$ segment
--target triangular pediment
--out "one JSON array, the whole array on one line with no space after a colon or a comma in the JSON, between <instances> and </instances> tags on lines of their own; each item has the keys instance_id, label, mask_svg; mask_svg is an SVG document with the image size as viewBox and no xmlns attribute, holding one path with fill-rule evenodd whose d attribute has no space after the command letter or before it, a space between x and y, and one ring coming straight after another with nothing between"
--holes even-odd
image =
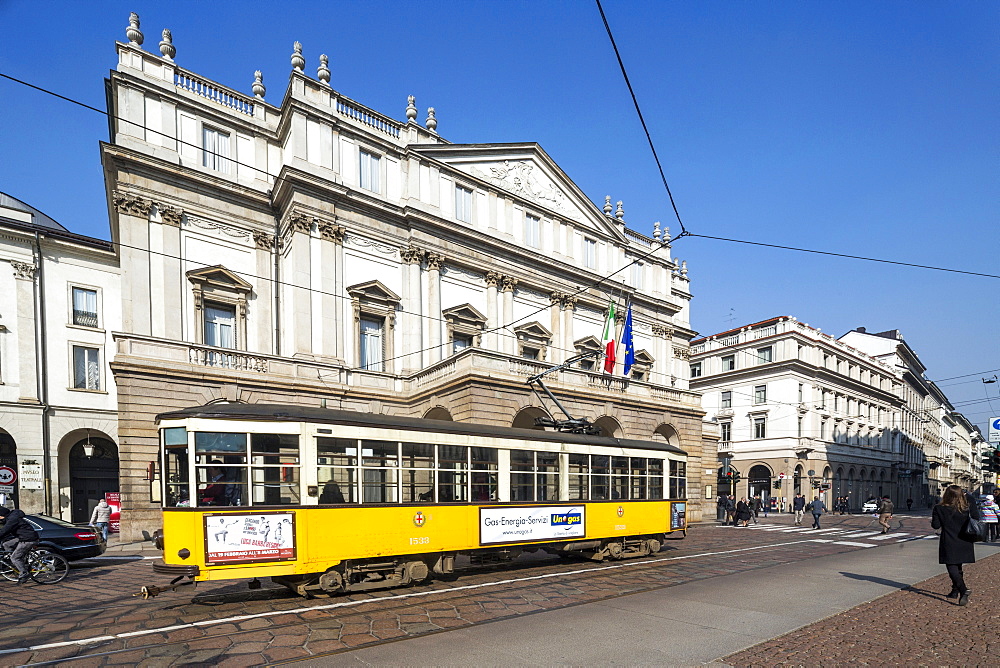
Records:
<instances>
[{"instance_id":1,"label":"triangular pediment","mask_svg":"<svg viewBox=\"0 0 1000 668\"><path fill-rule=\"evenodd\" d=\"M635 353L635 363L642 365L652 365L655 360L645 349L643 349Z\"/></svg>"},{"instance_id":2,"label":"triangular pediment","mask_svg":"<svg viewBox=\"0 0 1000 668\"><path fill-rule=\"evenodd\" d=\"M477 323L478 324L486 324L487 318L470 304L467 303L462 305L443 310L442 314L446 319Z\"/></svg>"},{"instance_id":3,"label":"triangular pediment","mask_svg":"<svg viewBox=\"0 0 1000 668\"><path fill-rule=\"evenodd\" d=\"M252 291L252 285L230 270L221 265L214 266L188 271L186 275L190 281L238 291L247 292Z\"/></svg>"},{"instance_id":4,"label":"triangular pediment","mask_svg":"<svg viewBox=\"0 0 1000 668\"><path fill-rule=\"evenodd\" d=\"M514 331L521 339L522 335L536 339L547 339L551 338L552 332L536 321L514 328Z\"/></svg>"},{"instance_id":5,"label":"triangular pediment","mask_svg":"<svg viewBox=\"0 0 1000 668\"><path fill-rule=\"evenodd\" d=\"M347 291L352 298L364 301L371 301L398 304L402 299L378 280L373 280L347 287Z\"/></svg>"},{"instance_id":6,"label":"triangular pediment","mask_svg":"<svg viewBox=\"0 0 1000 668\"><path fill-rule=\"evenodd\" d=\"M590 350L603 350L602 342L592 335L580 339L574 342L574 347L579 350L589 351Z\"/></svg>"},{"instance_id":7,"label":"triangular pediment","mask_svg":"<svg viewBox=\"0 0 1000 668\"><path fill-rule=\"evenodd\" d=\"M608 218L579 188L539 145L532 143L523 144L423 145L411 146L412 150L437 160L479 181L504 191L522 200L526 209L535 211L537 215L552 215L573 221L597 235L609 237L622 241L626 240L617 222Z\"/></svg>"}]
</instances>

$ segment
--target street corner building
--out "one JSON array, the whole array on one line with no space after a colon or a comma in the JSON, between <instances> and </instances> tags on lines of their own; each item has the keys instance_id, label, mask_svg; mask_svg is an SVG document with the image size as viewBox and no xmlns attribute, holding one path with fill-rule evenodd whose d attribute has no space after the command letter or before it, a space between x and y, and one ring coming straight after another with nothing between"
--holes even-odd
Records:
<instances>
[{"instance_id":1,"label":"street corner building","mask_svg":"<svg viewBox=\"0 0 1000 668\"><path fill-rule=\"evenodd\" d=\"M715 462L715 441L705 441L700 397L689 388L690 292L687 265L671 257L668 230L650 222L647 235L626 226L623 203L594 205L537 143L454 144L441 137L434 108L419 111L413 97L400 96L403 120L393 119L335 91L327 57L319 55L315 78L308 74L303 46L293 44L286 88L270 98L261 71L247 77L249 96L184 68L167 32L156 53L145 50L138 17L133 15L127 42L116 43L117 65L108 82L112 137L101 145L115 263L120 263L120 321L113 325L113 342L105 348L118 406L117 436L124 539L136 539L157 528L160 490L156 414L215 403L291 404L531 429L546 410L525 380L580 353L600 350L610 294L619 304L615 327L620 342L627 299L633 313L631 373L625 378L620 360L609 374L597 358L584 359L546 377L550 388L575 416L589 418L606 436L665 441L687 451L689 489L702 489L703 451ZM688 518L697 521L702 510L693 499Z\"/></svg>"},{"instance_id":2,"label":"street corner building","mask_svg":"<svg viewBox=\"0 0 1000 668\"><path fill-rule=\"evenodd\" d=\"M793 495L818 496L832 509L837 499L847 498L847 508L855 512L870 498L888 496L902 509L910 499L918 509L930 507L950 483L973 489L985 480L975 465L977 451L985 442L978 430L952 406L943 392L924 375L925 367L897 330L870 334L862 327L836 338L787 315L743 326L692 341L690 362L691 388L701 393L706 415L718 428L717 482L720 493L774 500L770 507L788 508Z\"/></svg>"}]
</instances>

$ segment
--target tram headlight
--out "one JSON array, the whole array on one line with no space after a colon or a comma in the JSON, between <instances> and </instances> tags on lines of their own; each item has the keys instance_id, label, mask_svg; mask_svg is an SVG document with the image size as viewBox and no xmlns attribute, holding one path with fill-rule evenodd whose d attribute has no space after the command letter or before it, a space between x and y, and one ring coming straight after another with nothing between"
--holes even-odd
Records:
<instances>
[{"instance_id":1,"label":"tram headlight","mask_svg":"<svg viewBox=\"0 0 1000 668\"><path fill-rule=\"evenodd\" d=\"M183 548L178 551L177 555L183 560L189 559L191 553L187 548Z\"/></svg>"}]
</instances>

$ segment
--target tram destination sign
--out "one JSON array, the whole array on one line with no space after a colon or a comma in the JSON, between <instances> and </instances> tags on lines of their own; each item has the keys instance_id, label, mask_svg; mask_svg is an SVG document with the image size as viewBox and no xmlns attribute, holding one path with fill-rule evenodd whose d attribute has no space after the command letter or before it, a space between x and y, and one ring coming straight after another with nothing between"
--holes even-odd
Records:
<instances>
[{"instance_id":1,"label":"tram destination sign","mask_svg":"<svg viewBox=\"0 0 1000 668\"><path fill-rule=\"evenodd\" d=\"M295 516L293 512L259 512L255 513L225 513L206 515L204 521L206 562L212 565L295 560L296 556Z\"/></svg>"},{"instance_id":2,"label":"tram destination sign","mask_svg":"<svg viewBox=\"0 0 1000 668\"><path fill-rule=\"evenodd\" d=\"M523 542L586 537L585 506L549 506L513 507L480 508L480 545Z\"/></svg>"}]
</instances>

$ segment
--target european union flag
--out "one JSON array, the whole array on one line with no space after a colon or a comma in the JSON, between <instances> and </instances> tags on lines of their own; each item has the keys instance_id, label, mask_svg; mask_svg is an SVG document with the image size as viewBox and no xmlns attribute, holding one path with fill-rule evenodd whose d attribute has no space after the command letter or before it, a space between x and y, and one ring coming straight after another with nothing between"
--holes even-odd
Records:
<instances>
[{"instance_id":1,"label":"european union flag","mask_svg":"<svg viewBox=\"0 0 1000 668\"><path fill-rule=\"evenodd\" d=\"M634 363L635 357L633 338L632 313L631 305L629 303L623 334L622 342L625 349L623 374L628 376Z\"/></svg>"}]
</instances>

